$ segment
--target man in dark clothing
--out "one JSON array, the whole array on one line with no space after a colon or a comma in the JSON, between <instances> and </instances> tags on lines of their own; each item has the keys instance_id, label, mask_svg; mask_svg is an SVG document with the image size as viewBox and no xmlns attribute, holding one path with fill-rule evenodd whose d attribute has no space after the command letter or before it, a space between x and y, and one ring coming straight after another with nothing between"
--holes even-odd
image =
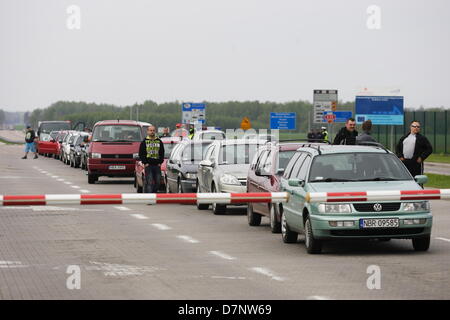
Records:
<instances>
[{"instance_id":1,"label":"man in dark clothing","mask_svg":"<svg viewBox=\"0 0 450 320\"><path fill-rule=\"evenodd\" d=\"M36 149L35 142L36 136L34 130L29 126L28 125L26 129L25 142L26 142L25 149L25 156L21 158L23 159L27 159L28 152L34 152L35 156L34 155L34 159L37 159L38 157Z\"/></svg>"},{"instance_id":2,"label":"man in dark clothing","mask_svg":"<svg viewBox=\"0 0 450 320\"><path fill-rule=\"evenodd\" d=\"M400 159L405 165L413 177L423 174L423 163L426 158L433 152L432 146L428 139L424 136L420 134L420 128L421 126L419 121L412 121L410 125L410 133L407 134L400 139L396 147L396 151L397 155Z\"/></svg>"},{"instance_id":3,"label":"man in dark clothing","mask_svg":"<svg viewBox=\"0 0 450 320\"><path fill-rule=\"evenodd\" d=\"M371 136L372 124L371 120L367 120L363 122L362 127L363 133L357 136L356 138L356 142L357 144L361 142L376 142L376 140Z\"/></svg>"},{"instance_id":4,"label":"man in dark clothing","mask_svg":"<svg viewBox=\"0 0 450 320\"><path fill-rule=\"evenodd\" d=\"M310 130L308 134L307 135L308 142L313 142L314 138L315 140L315 135L313 131L314 130Z\"/></svg>"},{"instance_id":5,"label":"man in dark clothing","mask_svg":"<svg viewBox=\"0 0 450 320\"><path fill-rule=\"evenodd\" d=\"M169 137L171 136L169 132L169 128L168 127L164 127L163 130L163 132L160 137Z\"/></svg>"},{"instance_id":6,"label":"man in dark clothing","mask_svg":"<svg viewBox=\"0 0 450 320\"><path fill-rule=\"evenodd\" d=\"M347 119L345 127L340 130L339 131L336 136L333 142L334 145L338 145L342 144L347 145L355 145L356 143L356 137L359 133L355 130L356 124L355 119L351 118L350 118L348 119Z\"/></svg>"},{"instance_id":7,"label":"man in dark clothing","mask_svg":"<svg viewBox=\"0 0 450 320\"><path fill-rule=\"evenodd\" d=\"M147 137L141 142L139 152L140 161L141 160L145 167L145 174L144 193L157 193L160 184L161 174L161 165L164 160L164 145L162 141L156 136L156 128L153 126L149 126L147 130Z\"/></svg>"}]
</instances>

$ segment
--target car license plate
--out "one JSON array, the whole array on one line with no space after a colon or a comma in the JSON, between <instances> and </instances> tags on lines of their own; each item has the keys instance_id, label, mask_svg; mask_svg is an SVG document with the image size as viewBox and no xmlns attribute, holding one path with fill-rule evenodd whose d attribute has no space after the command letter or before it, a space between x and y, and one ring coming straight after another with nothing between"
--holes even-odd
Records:
<instances>
[{"instance_id":1,"label":"car license plate","mask_svg":"<svg viewBox=\"0 0 450 320\"><path fill-rule=\"evenodd\" d=\"M109 170L124 170L127 168L124 166L109 166Z\"/></svg>"},{"instance_id":2,"label":"car license plate","mask_svg":"<svg viewBox=\"0 0 450 320\"><path fill-rule=\"evenodd\" d=\"M360 219L360 228L364 229L367 228L398 228L399 226L399 219L397 218L376 218L374 219Z\"/></svg>"}]
</instances>

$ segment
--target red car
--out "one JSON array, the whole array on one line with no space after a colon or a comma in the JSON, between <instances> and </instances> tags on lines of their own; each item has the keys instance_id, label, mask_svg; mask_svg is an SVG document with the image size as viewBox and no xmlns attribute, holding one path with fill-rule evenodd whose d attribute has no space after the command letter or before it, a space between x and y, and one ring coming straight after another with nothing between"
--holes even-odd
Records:
<instances>
[{"instance_id":1,"label":"red car","mask_svg":"<svg viewBox=\"0 0 450 320\"><path fill-rule=\"evenodd\" d=\"M280 192L280 180L289 161L295 153L297 149L305 145L304 142L278 142L270 143L260 147L251 164L247 178L247 192ZM265 203L249 203L247 207L247 215L249 225L254 226L260 225L262 216L268 216L270 219L271 232L275 233L281 233L281 219L280 214L283 205L275 206Z\"/></svg>"},{"instance_id":2,"label":"red car","mask_svg":"<svg viewBox=\"0 0 450 320\"><path fill-rule=\"evenodd\" d=\"M59 133L59 131L53 131L49 133L41 133L38 140L37 145L37 149L39 154L42 155L51 156L55 156L57 153L57 145L56 139Z\"/></svg>"},{"instance_id":3,"label":"red car","mask_svg":"<svg viewBox=\"0 0 450 320\"><path fill-rule=\"evenodd\" d=\"M139 147L146 134L147 128L152 124L148 123L129 120L105 120L96 123L94 126L91 141L88 150L87 168L88 170L88 183L92 184L96 182L100 176L117 177L135 177L135 165L136 161L139 157Z\"/></svg>"},{"instance_id":4,"label":"red car","mask_svg":"<svg viewBox=\"0 0 450 320\"><path fill-rule=\"evenodd\" d=\"M181 141L182 141L183 137L162 137L161 140L164 144L164 149L165 153L164 157L164 161L161 166L161 171L160 190L165 190L165 182L166 166L168 158L169 158L174 146ZM136 161L135 170L135 176L134 185L138 193L143 193L143 187L145 179L145 172L143 163L140 161Z\"/></svg>"}]
</instances>

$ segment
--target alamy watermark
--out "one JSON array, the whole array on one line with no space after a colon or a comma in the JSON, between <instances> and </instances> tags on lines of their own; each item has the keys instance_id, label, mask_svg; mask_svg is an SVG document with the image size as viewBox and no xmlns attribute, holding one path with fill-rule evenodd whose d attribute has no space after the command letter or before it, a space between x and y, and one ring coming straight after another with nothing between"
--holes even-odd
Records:
<instances>
[{"instance_id":1,"label":"alamy watermark","mask_svg":"<svg viewBox=\"0 0 450 320\"><path fill-rule=\"evenodd\" d=\"M68 15L66 22L66 25L69 30L77 30L81 29L81 10L79 6L75 5L71 5L67 7L66 11Z\"/></svg>"},{"instance_id":2,"label":"alamy watermark","mask_svg":"<svg viewBox=\"0 0 450 320\"><path fill-rule=\"evenodd\" d=\"M70 274L66 281L66 285L67 289L72 290L80 290L81 288L81 268L77 265L69 265L66 270L66 274Z\"/></svg>"},{"instance_id":3,"label":"alamy watermark","mask_svg":"<svg viewBox=\"0 0 450 320\"><path fill-rule=\"evenodd\" d=\"M371 5L367 8L366 13L369 15L367 19L366 25L369 30L380 30L381 28L381 9L379 6L375 5Z\"/></svg>"},{"instance_id":4,"label":"alamy watermark","mask_svg":"<svg viewBox=\"0 0 450 320\"><path fill-rule=\"evenodd\" d=\"M381 268L377 265L369 265L367 268L366 273L371 275L367 278L366 285L369 290L374 290L374 289L378 290L381 289Z\"/></svg>"}]
</instances>

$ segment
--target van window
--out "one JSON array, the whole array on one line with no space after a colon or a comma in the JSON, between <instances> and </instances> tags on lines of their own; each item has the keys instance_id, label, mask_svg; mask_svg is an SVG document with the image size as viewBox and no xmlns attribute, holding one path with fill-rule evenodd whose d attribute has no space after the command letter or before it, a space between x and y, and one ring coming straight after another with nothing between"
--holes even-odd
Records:
<instances>
[{"instance_id":1,"label":"van window","mask_svg":"<svg viewBox=\"0 0 450 320\"><path fill-rule=\"evenodd\" d=\"M292 160L289 161L284 174L283 177L287 179L289 178L290 172L291 172L293 167L297 160L300 156L300 154L302 153L298 152L290 159Z\"/></svg>"},{"instance_id":2,"label":"van window","mask_svg":"<svg viewBox=\"0 0 450 320\"><path fill-rule=\"evenodd\" d=\"M99 125L94 128L93 137L92 141L97 142L139 142L143 140L141 133L141 126L123 125Z\"/></svg>"}]
</instances>

